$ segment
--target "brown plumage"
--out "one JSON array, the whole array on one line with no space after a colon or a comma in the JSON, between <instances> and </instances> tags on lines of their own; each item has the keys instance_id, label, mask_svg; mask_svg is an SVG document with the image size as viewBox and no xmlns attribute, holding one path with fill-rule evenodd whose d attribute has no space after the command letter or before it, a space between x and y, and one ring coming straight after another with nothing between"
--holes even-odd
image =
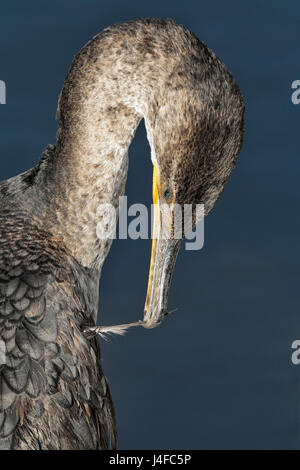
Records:
<instances>
[{"instance_id":1,"label":"brown plumage","mask_svg":"<svg viewBox=\"0 0 300 470\"><path fill-rule=\"evenodd\" d=\"M86 330L95 326L98 308L98 286L102 266L111 244L111 240L98 240L96 233L99 204L108 202L117 207L119 198L124 192L127 173L127 151L139 122L144 117L153 161L158 173L157 193L159 201L171 204L204 203L207 213L218 198L234 166L242 142L244 105L239 90L232 77L216 56L190 32L171 21L149 19L119 24L106 29L86 45L74 59L59 100L58 114L60 118L56 145L46 149L39 164L33 169L0 184L0 338L6 346L6 363L0 366L0 448L29 449L104 449L116 446L116 430L113 407L106 381L102 371L99 344ZM155 272L150 279L150 293L146 304L147 326L156 326L165 312L169 282L179 244L172 240L162 242L155 255ZM166 251L171 255L163 268L160 260ZM165 187L169 192L171 201L164 201Z\"/></svg>"}]
</instances>

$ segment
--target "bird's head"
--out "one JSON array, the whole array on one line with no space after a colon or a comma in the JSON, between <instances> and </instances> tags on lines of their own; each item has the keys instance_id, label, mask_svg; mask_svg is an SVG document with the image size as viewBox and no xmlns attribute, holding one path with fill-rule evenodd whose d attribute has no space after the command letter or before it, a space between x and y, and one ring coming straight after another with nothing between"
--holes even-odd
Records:
<instances>
[{"instance_id":1,"label":"bird's head","mask_svg":"<svg viewBox=\"0 0 300 470\"><path fill-rule=\"evenodd\" d=\"M243 134L244 108L243 100L237 85L223 64L213 55L205 64L195 63L172 81L172 87L158 100L160 104L157 108L151 123L146 121L147 130L149 130L153 165L153 187L154 223L151 259L147 295L144 314L145 326L151 328L160 323L167 312L167 304L170 281L180 244L180 240L199 220L199 214L207 214L211 209L220 195L235 165L236 159L241 147ZM184 212L185 205L189 205L191 212ZM203 210L197 213L197 207L200 203Z\"/></svg>"}]
</instances>

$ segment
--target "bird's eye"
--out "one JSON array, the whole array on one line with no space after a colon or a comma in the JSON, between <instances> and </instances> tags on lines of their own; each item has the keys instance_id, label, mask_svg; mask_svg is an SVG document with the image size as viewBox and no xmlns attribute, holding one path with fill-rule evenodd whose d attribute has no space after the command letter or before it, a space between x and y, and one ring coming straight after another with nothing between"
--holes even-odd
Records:
<instances>
[{"instance_id":1,"label":"bird's eye","mask_svg":"<svg viewBox=\"0 0 300 470\"><path fill-rule=\"evenodd\" d=\"M171 195L171 194L169 189L166 189L164 193L164 195L165 199L169 200Z\"/></svg>"}]
</instances>

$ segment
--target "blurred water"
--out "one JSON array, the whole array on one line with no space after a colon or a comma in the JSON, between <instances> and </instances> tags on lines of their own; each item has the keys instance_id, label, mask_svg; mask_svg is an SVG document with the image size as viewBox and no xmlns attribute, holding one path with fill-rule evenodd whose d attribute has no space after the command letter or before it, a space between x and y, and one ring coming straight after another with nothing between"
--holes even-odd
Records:
<instances>
[{"instance_id":1,"label":"blurred water","mask_svg":"<svg viewBox=\"0 0 300 470\"><path fill-rule=\"evenodd\" d=\"M154 1L150 3L111 1L29 1L22 3L14 0L1 5L0 56L0 78L7 84L7 104L0 107L1 179L5 179L34 165L46 145L55 141L56 126L55 115L58 94L73 56L83 44L104 27L117 21L150 16L172 18L188 27L215 51L233 73L243 93L247 105L245 142L237 167L221 199L206 221L204 250L197 252L180 252L170 295L170 308L178 307L178 311L159 328L149 331L132 331L125 337L103 345L105 371L109 379L117 411L120 448L171 448L175 449L220 448L299 448L298 406L300 369L290 363L291 342L300 338L299 305L299 134L300 107L291 103L291 82L300 78L299 45L300 4L296 0L267 2L209 1ZM115 242L104 268L101 284L100 321L105 324L135 320L142 317L150 252L150 241L126 241ZM144 126L140 126L130 151L130 167L127 188L128 202L151 202L151 164Z\"/></svg>"}]
</instances>

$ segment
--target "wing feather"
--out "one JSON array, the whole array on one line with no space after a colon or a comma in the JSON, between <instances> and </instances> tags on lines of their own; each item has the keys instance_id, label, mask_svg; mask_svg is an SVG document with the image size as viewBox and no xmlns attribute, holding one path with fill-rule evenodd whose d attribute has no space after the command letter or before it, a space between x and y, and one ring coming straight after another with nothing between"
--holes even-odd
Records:
<instances>
[{"instance_id":1,"label":"wing feather","mask_svg":"<svg viewBox=\"0 0 300 470\"><path fill-rule=\"evenodd\" d=\"M111 444L115 446L115 424L113 406L105 378L102 372L99 347L95 338L86 338L80 325L86 322L89 312L89 295L85 295L89 290L82 272L49 240L49 236L27 226L24 230L21 222L0 215L0 448L58 449L77 448L107 448L111 433Z\"/></svg>"}]
</instances>

